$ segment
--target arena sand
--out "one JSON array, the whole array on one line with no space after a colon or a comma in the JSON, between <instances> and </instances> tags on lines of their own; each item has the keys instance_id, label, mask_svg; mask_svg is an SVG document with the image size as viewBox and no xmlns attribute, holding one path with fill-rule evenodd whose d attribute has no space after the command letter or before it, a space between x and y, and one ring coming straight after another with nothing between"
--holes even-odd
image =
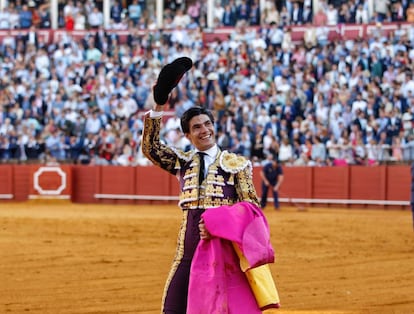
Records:
<instances>
[{"instance_id":1,"label":"arena sand","mask_svg":"<svg viewBox=\"0 0 414 314\"><path fill-rule=\"evenodd\" d=\"M158 314L164 283L173 257L180 220L180 211L176 206L158 205L147 206L54 204L22 203L17 204L3 203L0 208L0 313L75 313L139 313ZM272 243L276 252L276 262L271 267L281 297L282 305L281 310L265 312L282 314L303 313L414 313L414 235L410 210L309 209L302 212L286 207L279 211L265 210L271 229Z\"/></svg>"}]
</instances>

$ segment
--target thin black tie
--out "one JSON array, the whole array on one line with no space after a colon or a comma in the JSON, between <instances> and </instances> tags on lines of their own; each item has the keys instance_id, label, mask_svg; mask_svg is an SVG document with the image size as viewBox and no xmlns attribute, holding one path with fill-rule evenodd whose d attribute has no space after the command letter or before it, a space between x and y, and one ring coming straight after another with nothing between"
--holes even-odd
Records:
<instances>
[{"instance_id":1,"label":"thin black tie","mask_svg":"<svg viewBox=\"0 0 414 314\"><path fill-rule=\"evenodd\" d=\"M199 157L200 161L199 172L199 185L201 185L204 179L205 171L205 163L204 159L205 153L201 152L198 152Z\"/></svg>"}]
</instances>

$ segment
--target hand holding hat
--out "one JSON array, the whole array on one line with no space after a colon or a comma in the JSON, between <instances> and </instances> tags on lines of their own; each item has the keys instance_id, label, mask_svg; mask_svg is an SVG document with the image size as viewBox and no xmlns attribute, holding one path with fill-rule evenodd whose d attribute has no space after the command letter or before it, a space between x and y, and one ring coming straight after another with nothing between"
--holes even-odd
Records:
<instances>
[{"instance_id":1,"label":"hand holding hat","mask_svg":"<svg viewBox=\"0 0 414 314\"><path fill-rule=\"evenodd\" d=\"M181 57L176 59L172 62L164 66L159 74L157 81L153 89L153 95L155 103L159 105L164 105L167 101L170 93L178 84L185 73L190 70L193 64L191 59L187 57Z\"/></svg>"}]
</instances>

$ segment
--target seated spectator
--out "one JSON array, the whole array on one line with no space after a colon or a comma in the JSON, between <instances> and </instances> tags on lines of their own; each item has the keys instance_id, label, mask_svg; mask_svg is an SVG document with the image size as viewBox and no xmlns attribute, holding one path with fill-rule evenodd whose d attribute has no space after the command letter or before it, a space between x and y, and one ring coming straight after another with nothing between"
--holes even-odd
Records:
<instances>
[{"instance_id":1,"label":"seated spectator","mask_svg":"<svg viewBox=\"0 0 414 314\"><path fill-rule=\"evenodd\" d=\"M10 12L8 7L6 6L0 10L0 29L10 29Z\"/></svg>"},{"instance_id":2,"label":"seated spectator","mask_svg":"<svg viewBox=\"0 0 414 314\"><path fill-rule=\"evenodd\" d=\"M282 8L280 12L280 24L283 26L287 26L291 24L291 16L289 11L288 10L286 6L282 6Z\"/></svg>"},{"instance_id":3,"label":"seated spectator","mask_svg":"<svg viewBox=\"0 0 414 314\"><path fill-rule=\"evenodd\" d=\"M74 26L75 22L74 16L70 13L68 13L65 17L64 21L65 25L65 29L68 31L70 31L74 30Z\"/></svg>"},{"instance_id":4,"label":"seated spectator","mask_svg":"<svg viewBox=\"0 0 414 314\"><path fill-rule=\"evenodd\" d=\"M96 7L94 7L92 11L88 16L88 21L89 27L93 29L97 29L101 26L103 25L103 15L101 11Z\"/></svg>"},{"instance_id":5,"label":"seated spectator","mask_svg":"<svg viewBox=\"0 0 414 314\"><path fill-rule=\"evenodd\" d=\"M230 6L232 5L226 5L225 8L224 12L222 16L222 21L221 21L223 26L235 26L236 24L237 18L235 10L236 9Z\"/></svg>"},{"instance_id":6,"label":"seated spectator","mask_svg":"<svg viewBox=\"0 0 414 314\"><path fill-rule=\"evenodd\" d=\"M276 7L274 2L272 1L267 0L265 3L265 7L263 11L263 15L264 15L262 18L265 24L266 25L279 24L280 22L280 17L279 12Z\"/></svg>"},{"instance_id":7,"label":"seated spectator","mask_svg":"<svg viewBox=\"0 0 414 314\"><path fill-rule=\"evenodd\" d=\"M355 22L358 24L367 24L369 23L369 19L368 10L362 5L364 4L359 4L357 8L355 18Z\"/></svg>"},{"instance_id":8,"label":"seated spectator","mask_svg":"<svg viewBox=\"0 0 414 314\"><path fill-rule=\"evenodd\" d=\"M414 21L414 3L412 2L410 2L408 7L406 11L406 21L410 23L413 23Z\"/></svg>"},{"instance_id":9,"label":"seated spectator","mask_svg":"<svg viewBox=\"0 0 414 314\"><path fill-rule=\"evenodd\" d=\"M86 18L82 11L78 11L76 14L76 16L74 18L74 25L73 29L76 30L85 30L86 28Z\"/></svg>"},{"instance_id":10,"label":"seated spectator","mask_svg":"<svg viewBox=\"0 0 414 314\"><path fill-rule=\"evenodd\" d=\"M19 22L20 28L25 29L27 29L31 27L32 25L32 13L27 5L23 5L21 10L19 12Z\"/></svg>"},{"instance_id":11,"label":"seated spectator","mask_svg":"<svg viewBox=\"0 0 414 314\"><path fill-rule=\"evenodd\" d=\"M250 7L249 12L248 24L251 26L259 26L261 22L261 15L260 6L258 0L253 0L253 2Z\"/></svg>"},{"instance_id":12,"label":"seated spectator","mask_svg":"<svg viewBox=\"0 0 414 314\"><path fill-rule=\"evenodd\" d=\"M289 140L286 136L285 138L282 138L281 143L279 149L279 161L283 164L287 163L292 161L293 157L293 148L291 144L290 145Z\"/></svg>"},{"instance_id":13,"label":"seated spectator","mask_svg":"<svg viewBox=\"0 0 414 314\"><path fill-rule=\"evenodd\" d=\"M138 2L138 0L133 0L131 4L128 7L128 14L129 18L132 22L134 26L138 24L138 22L141 17L142 13L142 9Z\"/></svg>"},{"instance_id":14,"label":"seated spectator","mask_svg":"<svg viewBox=\"0 0 414 314\"><path fill-rule=\"evenodd\" d=\"M312 145L311 150L311 158L315 163L315 165L320 166L324 166L326 163L326 147L319 136L314 136Z\"/></svg>"},{"instance_id":15,"label":"seated spectator","mask_svg":"<svg viewBox=\"0 0 414 314\"><path fill-rule=\"evenodd\" d=\"M374 11L378 16L378 21L381 22L385 21L390 12L389 13L388 1L379 0L375 0L374 3Z\"/></svg>"},{"instance_id":16,"label":"seated spectator","mask_svg":"<svg viewBox=\"0 0 414 314\"><path fill-rule=\"evenodd\" d=\"M414 92L412 74L406 69L411 67L414 50L406 38L414 39L414 27L397 27L396 31L388 32L380 23L368 29L371 33L365 39L348 36L328 41L329 32L319 36L325 28L329 31L324 19L334 26L330 13L339 8L322 2L316 17L315 27L307 21L309 0L301 4L288 2L280 13L272 2L267 2L261 18L268 25L252 33L247 26L257 23L256 2L228 3L228 10L220 6L216 9L221 24L227 14L228 26L237 25L230 37L214 40L205 51L196 47L203 47L202 32L194 19L205 20L204 7L196 1L184 6L165 10L165 29L159 30L154 26L150 36L143 31L149 27L147 18L141 14L126 43L114 32L109 32L102 25L80 40L69 32L62 32L59 43L48 43L34 25L21 34L7 33L0 45L2 57L0 72L1 103L0 120L9 119L14 129L3 135L3 156L22 160L45 156L43 137L49 136L47 143L50 147L53 137L47 133L48 121L54 121L64 135L58 138L59 151L52 154L48 149L48 155L58 160L66 158L105 164L127 163L126 155L132 155L131 165L138 160L139 150L131 143L131 149L125 148L124 138L132 131L135 142L139 142L140 116L152 100L151 85L163 64L170 62L177 56L188 55L193 58L194 67L171 94L170 109L178 118L183 110L197 102L215 109L221 130L219 143L259 164L264 158L264 152L284 156L291 146L292 153L285 163L315 165L324 163L311 154L319 139L329 156L322 159L328 164L364 163L360 139L369 146L373 139L380 142L371 145L389 145L387 158L379 149L376 163L400 159L396 148L394 158L391 143L401 147L403 159L407 156L413 132L412 119L403 120L404 114L414 112ZM364 11L367 7L365 2L357 6L345 2L338 14L338 23L349 22L366 23ZM84 12L84 18L94 11L103 9L91 1L68 1L63 10L66 16L81 17L78 12ZM290 36L291 23L300 24L300 11L305 24L304 42L300 44ZM185 148L188 144L176 128L165 132L165 139ZM272 115L277 119L276 137L268 142L263 129ZM387 13L386 18L397 19L401 8L393 5L393 10ZM112 147L111 158L100 156L99 152L105 145ZM67 27L82 30L85 22L74 19ZM119 0L116 16L122 22L122 6ZM98 126L91 132L90 119L99 119ZM11 26L14 2L10 2L9 7ZM214 73L217 78L213 80L207 79L208 73ZM252 126L250 132L242 131L246 125ZM102 130L112 134L107 140ZM345 152L338 153L339 147L346 147ZM366 159L375 154L367 150ZM184 23L186 15L191 15L191 19ZM0 12L0 28L4 21ZM42 11L38 6L39 18Z\"/></svg>"},{"instance_id":17,"label":"seated spectator","mask_svg":"<svg viewBox=\"0 0 414 314\"><path fill-rule=\"evenodd\" d=\"M9 3L9 19L10 29L19 29L20 27L20 18L19 13L13 3Z\"/></svg>"},{"instance_id":18,"label":"seated spectator","mask_svg":"<svg viewBox=\"0 0 414 314\"><path fill-rule=\"evenodd\" d=\"M338 12L337 7L336 9L332 3L330 5L329 3L328 9L326 12L326 21L327 25L332 26L336 26L338 23Z\"/></svg>"},{"instance_id":19,"label":"seated spectator","mask_svg":"<svg viewBox=\"0 0 414 314\"><path fill-rule=\"evenodd\" d=\"M122 0L115 0L114 4L111 7L110 12L110 16L113 22L113 23L117 24L121 23L122 20L123 8L121 1Z\"/></svg>"},{"instance_id":20,"label":"seated spectator","mask_svg":"<svg viewBox=\"0 0 414 314\"><path fill-rule=\"evenodd\" d=\"M343 24L351 23L353 18L352 15L352 13L348 4L346 3L342 3L340 8L338 12L338 23Z\"/></svg>"}]
</instances>

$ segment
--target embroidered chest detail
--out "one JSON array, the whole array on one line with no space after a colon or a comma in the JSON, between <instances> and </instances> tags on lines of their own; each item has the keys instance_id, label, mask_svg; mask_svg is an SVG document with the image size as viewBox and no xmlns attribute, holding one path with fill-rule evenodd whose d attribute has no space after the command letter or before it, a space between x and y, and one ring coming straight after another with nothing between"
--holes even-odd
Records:
<instances>
[{"instance_id":1,"label":"embroidered chest detail","mask_svg":"<svg viewBox=\"0 0 414 314\"><path fill-rule=\"evenodd\" d=\"M226 152L228 151L223 151L220 157L220 166L227 172L234 174L246 168L251 163L245 157L236 155L237 154Z\"/></svg>"}]
</instances>

